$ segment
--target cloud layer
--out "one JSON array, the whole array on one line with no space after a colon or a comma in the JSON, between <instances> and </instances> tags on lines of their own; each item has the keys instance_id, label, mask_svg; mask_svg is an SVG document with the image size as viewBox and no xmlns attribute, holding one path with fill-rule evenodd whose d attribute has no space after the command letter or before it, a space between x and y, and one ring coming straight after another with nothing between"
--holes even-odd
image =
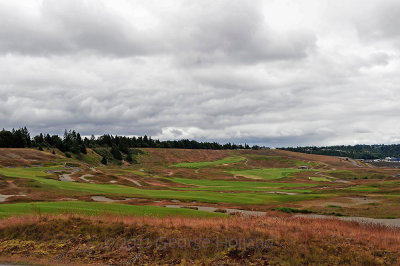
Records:
<instances>
[{"instance_id":1,"label":"cloud layer","mask_svg":"<svg viewBox=\"0 0 400 266\"><path fill-rule=\"evenodd\" d=\"M77 129L83 134L100 134L105 132L128 135L150 135L163 139L194 138L200 140L230 141L274 146L373 143L400 143L400 90L399 61L400 39L400 4L395 0L351 1L306 0L301 2L292 0L250 1L239 0L199 1L146 1L30 0L0 1L0 125L6 128L27 126L34 132L62 133L65 128Z\"/></svg>"}]
</instances>

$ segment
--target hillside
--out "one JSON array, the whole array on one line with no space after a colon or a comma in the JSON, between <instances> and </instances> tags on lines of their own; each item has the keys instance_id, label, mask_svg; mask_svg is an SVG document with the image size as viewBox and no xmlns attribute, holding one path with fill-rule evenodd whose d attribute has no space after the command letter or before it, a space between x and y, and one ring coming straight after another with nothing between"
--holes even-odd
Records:
<instances>
[{"instance_id":1,"label":"hillside","mask_svg":"<svg viewBox=\"0 0 400 266\"><path fill-rule=\"evenodd\" d=\"M273 248L254 250L211 247L195 253L184 250L169 249L156 256L158 263L181 263L183 259L189 263L208 256L210 263L233 263L268 262L272 264L281 264L287 256L293 255L293 263L329 263L333 264L367 262L374 264L395 262L397 258L392 254L400 241L399 229L389 229L386 224L400 229L399 191L400 187L400 170L374 167L360 162L343 158L278 150L220 150L136 148L130 152L134 155L134 163L111 161L106 165L101 163L102 156L92 149L87 149L87 153L68 157L58 150L14 149L0 149L0 256L13 262L26 261L69 263L107 263L126 264L128 259L138 263L152 262L148 252L157 252L156 245L144 252L133 249L126 250L123 256L117 256L109 246L99 247L106 238L122 239L128 235L142 237L154 229L158 236L180 237L193 234L198 226L205 226L203 238L228 235L233 238L252 238L257 235L267 239L273 238ZM64 223L74 224L87 233L63 246L67 238L77 233L63 227L64 235L57 238L50 233L40 236L32 232L54 227L59 218ZM320 256L312 257L307 249L315 248L319 245L333 247L327 258ZM244 234L232 229L254 223L265 224L266 232L256 226ZM93 245L93 256L84 255L82 243ZM317 234L312 230L317 226L335 228L336 234L324 229ZM283 234L289 228L295 232L292 236ZM387 240L395 243L393 247L386 246ZM301 248L295 251L290 248L297 245ZM112 232L105 228L121 228ZM354 250L358 252L356 257L350 256ZM378 235L388 237L378 241ZM330 242L326 242L329 237L335 239ZM369 234L369 238L364 238L364 233ZM117 243L119 249L123 243Z\"/></svg>"}]
</instances>

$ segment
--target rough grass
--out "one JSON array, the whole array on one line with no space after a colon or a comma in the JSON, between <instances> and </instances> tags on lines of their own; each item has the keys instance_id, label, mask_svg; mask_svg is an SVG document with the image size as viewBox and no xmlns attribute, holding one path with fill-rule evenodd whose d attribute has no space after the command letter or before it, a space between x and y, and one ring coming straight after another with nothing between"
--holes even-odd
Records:
<instances>
[{"instance_id":1,"label":"rough grass","mask_svg":"<svg viewBox=\"0 0 400 266\"><path fill-rule=\"evenodd\" d=\"M110 194L118 194L130 197L137 197L159 199L176 199L186 201L194 201L216 203L249 204L275 204L281 202L295 202L301 200L320 198L327 195L316 194L294 195L284 195L260 193L239 193L239 194L208 191L186 191L139 189L134 187L112 184L96 184L72 182L64 182L52 179L41 177L39 176L50 176L42 171L55 168L45 167L38 167L36 168L0 168L0 173L6 176L28 178L36 181L40 184L42 189L53 190L68 190L82 193L101 194L105 195Z\"/></svg>"},{"instance_id":2,"label":"rough grass","mask_svg":"<svg viewBox=\"0 0 400 266\"><path fill-rule=\"evenodd\" d=\"M226 164L230 164L239 162L245 160L245 158L243 157L230 157L215 161L193 162L179 163L174 165L175 167L190 168L202 168L212 166L217 166Z\"/></svg>"},{"instance_id":3,"label":"rough grass","mask_svg":"<svg viewBox=\"0 0 400 266\"><path fill-rule=\"evenodd\" d=\"M191 210L192 209L178 208L170 208L151 206L137 206L124 204L74 201L60 201L58 202L47 202L25 203L3 204L0 205L0 216L1 218L19 215L40 214L74 214L97 215L103 215L114 214L123 215L146 216L164 217L169 216L200 217L222 217L223 215L211 212Z\"/></svg>"},{"instance_id":4,"label":"rough grass","mask_svg":"<svg viewBox=\"0 0 400 266\"><path fill-rule=\"evenodd\" d=\"M400 261L398 254L400 247L400 230L377 226L360 225L353 222L345 222L332 219L316 219L276 217L243 218L221 219L165 218L105 216L101 217L37 216L33 217L13 218L2 221L0 225L0 255L3 260L11 262L39 263L48 265L61 264L81 264L143 265L147 264L158 265L282 265L399 265Z\"/></svg>"},{"instance_id":5,"label":"rough grass","mask_svg":"<svg viewBox=\"0 0 400 266\"><path fill-rule=\"evenodd\" d=\"M302 170L290 168L264 168L260 169L254 169L235 171L229 171L229 173L239 176L255 179L275 180L287 177L291 174L296 173L302 171Z\"/></svg>"}]
</instances>

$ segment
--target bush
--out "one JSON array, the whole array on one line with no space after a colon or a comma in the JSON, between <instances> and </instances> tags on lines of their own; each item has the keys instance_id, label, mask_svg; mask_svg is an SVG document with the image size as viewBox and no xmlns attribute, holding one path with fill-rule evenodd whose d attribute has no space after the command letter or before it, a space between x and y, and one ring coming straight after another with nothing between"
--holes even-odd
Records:
<instances>
[{"instance_id":1,"label":"bush","mask_svg":"<svg viewBox=\"0 0 400 266\"><path fill-rule=\"evenodd\" d=\"M69 152L65 152L65 156L68 158L71 158L72 157L70 153Z\"/></svg>"},{"instance_id":2,"label":"bush","mask_svg":"<svg viewBox=\"0 0 400 266\"><path fill-rule=\"evenodd\" d=\"M102 164L107 165L107 161L106 157L103 156L101 162Z\"/></svg>"},{"instance_id":3,"label":"bush","mask_svg":"<svg viewBox=\"0 0 400 266\"><path fill-rule=\"evenodd\" d=\"M312 211L304 209L296 209L285 207L278 207L280 208L275 208L271 210L286 212L284 213L302 213L306 214L313 213Z\"/></svg>"}]
</instances>

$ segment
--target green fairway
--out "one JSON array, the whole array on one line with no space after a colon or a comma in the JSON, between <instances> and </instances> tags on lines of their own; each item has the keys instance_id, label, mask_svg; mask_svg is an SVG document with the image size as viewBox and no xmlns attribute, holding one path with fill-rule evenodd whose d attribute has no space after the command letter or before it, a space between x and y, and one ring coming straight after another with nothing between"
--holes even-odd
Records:
<instances>
[{"instance_id":1,"label":"green fairway","mask_svg":"<svg viewBox=\"0 0 400 266\"><path fill-rule=\"evenodd\" d=\"M362 185L358 186L346 188L346 190L348 190L360 192L376 192L380 190L378 187L371 185Z\"/></svg>"},{"instance_id":2,"label":"green fairway","mask_svg":"<svg viewBox=\"0 0 400 266\"><path fill-rule=\"evenodd\" d=\"M230 157L215 161L196 162L180 163L174 165L175 167L190 168L202 168L210 166L216 166L226 164L230 164L238 162L245 160L245 158L243 157Z\"/></svg>"},{"instance_id":3,"label":"green fairway","mask_svg":"<svg viewBox=\"0 0 400 266\"><path fill-rule=\"evenodd\" d=\"M75 214L98 215L107 214L130 215L137 216L153 216L160 217L173 216L196 217L222 217L226 216L225 214L181 208L170 208L151 206L138 206L122 204L112 203L85 202L81 201L62 201L60 202L49 202L27 203L3 204L0 205L0 216L1 218L18 215L39 214L49 213L50 214L60 214L58 213Z\"/></svg>"},{"instance_id":4,"label":"green fairway","mask_svg":"<svg viewBox=\"0 0 400 266\"><path fill-rule=\"evenodd\" d=\"M322 194L287 195L260 193L225 193L209 191L188 191L160 190L140 189L133 187L111 184L96 184L73 182L64 182L53 179L45 178L39 176L49 176L42 170L48 170L48 167L38 167L36 168L0 168L0 174L11 177L17 177L28 178L37 181L40 185L42 189L51 190L66 190L84 193L97 194L103 195L110 194L117 194L129 197L137 197L159 199L175 199L187 201L196 201L213 203L217 203L221 202L225 203L242 204L273 204L281 202L291 202L322 197Z\"/></svg>"},{"instance_id":5,"label":"green fairway","mask_svg":"<svg viewBox=\"0 0 400 266\"><path fill-rule=\"evenodd\" d=\"M229 171L229 173L239 176L255 179L277 180L288 176L293 173L296 173L302 171L302 170L291 168L263 168L259 169L242 170L238 171Z\"/></svg>"},{"instance_id":6,"label":"green fairway","mask_svg":"<svg viewBox=\"0 0 400 266\"><path fill-rule=\"evenodd\" d=\"M311 190L299 189L280 189L283 188L312 187L317 185L308 183L282 183L260 182L231 181L221 180L213 180L176 178L170 178L169 180L177 183L196 186L197 187L183 188L180 189L197 190L202 190L225 191L271 191L290 192L294 192L303 193L312 192Z\"/></svg>"},{"instance_id":7,"label":"green fairway","mask_svg":"<svg viewBox=\"0 0 400 266\"><path fill-rule=\"evenodd\" d=\"M326 182L330 182L332 181L328 178L322 177L309 177L309 179L313 181Z\"/></svg>"}]
</instances>

